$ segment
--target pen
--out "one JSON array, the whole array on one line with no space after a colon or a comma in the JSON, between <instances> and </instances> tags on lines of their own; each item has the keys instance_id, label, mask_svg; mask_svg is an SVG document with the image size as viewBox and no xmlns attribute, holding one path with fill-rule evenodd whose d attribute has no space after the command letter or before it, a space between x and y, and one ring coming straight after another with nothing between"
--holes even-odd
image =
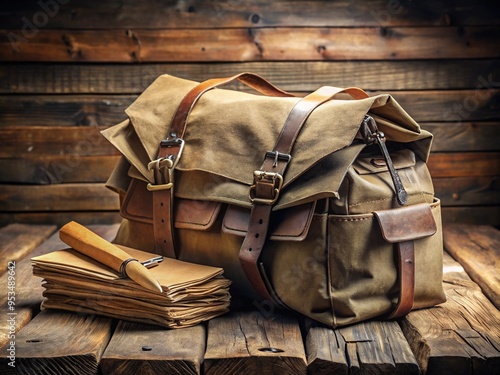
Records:
<instances>
[{"instance_id":1,"label":"pen","mask_svg":"<svg viewBox=\"0 0 500 375\"><path fill-rule=\"evenodd\" d=\"M87 228L76 222L72 221L63 226L60 230L59 235L60 239L75 250L109 267L134 281L138 284L150 290L158 292L163 292L162 288L158 281L154 278L148 269L136 259L133 258L123 250L99 236Z\"/></svg>"}]
</instances>

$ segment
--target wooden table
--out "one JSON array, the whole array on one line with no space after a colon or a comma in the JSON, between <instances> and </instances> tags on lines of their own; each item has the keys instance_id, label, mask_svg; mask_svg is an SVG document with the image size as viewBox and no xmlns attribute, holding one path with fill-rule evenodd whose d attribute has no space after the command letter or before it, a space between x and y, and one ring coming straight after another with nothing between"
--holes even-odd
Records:
<instances>
[{"instance_id":1,"label":"wooden table","mask_svg":"<svg viewBox=\"0 0 500 375\"><path fill-rule=\"evenodd\" d=\"M444 231L446 250L462 263L461 265L445 253L444 286L449 301L437 307L413 312L399 321L371 321L333 330L298 317L280 313L268 314L264 311L236 311L191 328L170 330L91 315L53 311L39 311L43 288L40 279L32 276L29 258L65 247L58 238L55 226L13 224L0 229L1 288L15 293L2 293L0 328L0 374L260 374L454 374L500 374L500 329L499 292L500 232L491 227L447 226ZM117 225L90 227L108 240L113 238ZM15 296L15 305L8 305L8 296ZM462 265L473 279L463 270Z\"/></svg>"}]
</instances>

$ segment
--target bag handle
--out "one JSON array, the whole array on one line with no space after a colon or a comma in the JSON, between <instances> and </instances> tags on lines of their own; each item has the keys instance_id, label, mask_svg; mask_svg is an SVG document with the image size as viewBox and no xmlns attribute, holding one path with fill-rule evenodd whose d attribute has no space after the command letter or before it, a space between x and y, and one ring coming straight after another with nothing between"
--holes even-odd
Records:
<instances>
[{"instance_id":1,"label":"bag handle","mask_svg":"<svg viewBox=\"0 0 500 375\"><path fill-rule=\"evenodd\" d=\"M191 90L182 100L173 118L169 132L168 137L177 138L183 138L187 123L187 119L189 114L203 94L210 90L237 80L265 95L277 97L294 97L294 95L278 88L262 77L254 73L244 72L230 77L210 79L200 83Z\"/></svg>"},{"instance_id":2,"label":"bag handle","mask_svg":"<svg viewBox=\"0 0 500 375\"><path fill-rule=\"evenodd\" d=\"M210 79L198 84L183 98L176 112L172 121L168 136L172 138L183 138L187 123L187 118L197 102L203 94L210 90L237 80L243 83L261 93L268 96L281 97L294 97L294 95L278 88L262 77L253 73L245 72L230 77ZM366 92L359 88L353 87L345 88L341 88L329 86L324 87L330 87L331 93L326 95L334 96L336 93L345 92L355 99L360 99L367 98L370 96ZM314 92L321 92L322 87Z\"/></svg>"}]
</instances>

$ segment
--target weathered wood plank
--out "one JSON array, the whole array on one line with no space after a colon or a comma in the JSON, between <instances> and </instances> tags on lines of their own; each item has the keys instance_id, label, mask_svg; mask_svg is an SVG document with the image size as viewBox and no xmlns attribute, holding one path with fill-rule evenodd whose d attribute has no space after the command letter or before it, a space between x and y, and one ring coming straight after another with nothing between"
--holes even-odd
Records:
<instances>
[{"instance_id":1,"label":"weathered wood plank","mask_svg":"<svg viewBox=\"0 0 500 375\"><path fill-rule=\"evenodd\" d=\"M498 176L491 176L479 177L475 176L473 177L462 177L440 178L434 178L433 182L436 196L440 199L443 206L454 206L458 205L462 206L485 205L500 205L500 189Z\"/></svg>"},{"instance_id":2,"label":"weathered wood plank","mask_svg":"<svg viewBox=\"0 0 500 375\"><path fill-rule=\"evenodd\" d=\"M118 195L105 187L104 184L98 184L89 183L87 184L61 184L32 186L26 185L0 185L0 195L4 198L0 202L0 210L5 211L92 211L118 210L119 206L119 200Z\"/></svg>"},{"instance_id":3,"label":"weathered wood plank","mask_svg":"<svg viewBox=\"0 0 500 375\"><path fill-rule=\"evenodd\" d=\"M162 74L168 74L200 82L210 78L231 76L238 73L247 71L259 74L285 90L290 91L312 91L323 85L331 85L339 87L357 86L367 90L435 90L483 88L500 88L500 60L434 60L412 61L385 61L292 61L217 63L109 64L24 64L4 63L0 70L0 93L33 94L136 94L140 93Z\"/></svg>"},{"instance_id":4,"label":"weathered wood plank","mask_svg":"<svg viewBox=\"0 0 500 375\"><path fill-rule=\"evenodd\" d=\"M205 350L206 331L203 325L174 330L168 330L147 325L120 321L107 348L104 353L100 364L103 374L125 374L144 373L159 374L163 373L174 374L200 374Z\"/></svg>"},{"instance_id":5,"label":"weathered wood plank","mask_svg":"<svg viewBox=\"0 0 500 375\"><path fill-rule=\"evenodd\" d=\"M315 374L347 373L386 374L420 374L416 360L398 324L394 322L367 321L350 326L336 329L313 325L306 329L307 333L306 340L306 349L308 361L308 371Z\"/></svg>"},{"instance_id":6,"label":"weathered wood plank","mask_svg":"<svg viewBox=\"0 0 500 375\"><path fill-rule=\"evenodd\" d=\"M68 155L77 155L81 157L89 155L117 155L120 153L99 133L105 127L87 126L66 126L62 127L52 126L5 126L0 128L0 143L2 147L0 150L0 158L17 157L24 157L34 155L61 155L61 153Z\"/></svg>"},{"instance_id":7,"label":"weathered wood plank","mask_svg":"<svg viewBox=\"0 0 500 375\"><path fill-rule=\"evenodd\" d=\"M479 206L457 207L444 207L442 210L442 221L449 224L455 223L472 224L479 224L496 226L500 226L500 205L495 205L491 206Z\"/></svg>"},{"instance_id":8,"label":"weathered wood plank","mask_svg":"<svg viewBox=\"0 0 500 375\"><path fill-rule=\"evenodd\" d=\"M476 153L469 152L465 153L431 153L429 158L428 165L431 174L434 178L443 177L456 177L475 176L479 177L486 176L497 176L500 170L500 152L478 152Z\"/></svg>"},{"instance_id":9,"label":"weathered wood plank","mask_svg":"<svg viewBox=\"0 0 500 375\"><path fill-rule=\"evenodd\" d=\"M136 99L138 95L6 95L0 97L0 126L73 126L86 125L107 127L118 123L126 119L125 109ZM482 89L480 90L451 90L413 91L399 91L391 93L399 103L417 122L452 122L458 124L463 122L499 120L500 89ZM375 91L372 95L379 93Z\"/></svg>"},{"instance_id":10,"label":"weathered wood plank","mask_svg":"<svg viewBox=\"0 0 500 375\"><path fill-rule=\"evenodd\" d=\"M272 319L266 318L257 311L233 313L211 320L208 324L207 348L204 360L204 375L236 373L241 374L306 374L307 368L302 339L298 323L295 318L283 315L273 315Z\"/></svg>"},{"instance_id":11,"label":"weathered wood plank","mask_svg":"<svg viewBox=\"0 0 500 375\"><path fill-rule=\"evenodd\" d=\"M423 372L429 375L446 373L461 374L494 374L500 372L500 313L482 293L479 287L467 277L458 263L454 261L446 253L444 265L444 286L448 301L438 307L410 312L401 322L402 328Z\"/></svg>"},{"instance_id":12,"label":"weathered wood plank","mask_svg":"<svg viewBox=\"0 0 500 375\"><path fill-rule=\"evenodd\" d=\"M463 122L459 123L420 123L422 128L431 132L434 136L432 147L432 152L453 151L496 151L500 149L500 123L496 122Z\"/></svg>"},{"instance_id":13,"label":"weathered wood plank","mask_svg":"<svg viewBox=\"0 0 500 375\"><path fill-rule=\"evenodd\" d=\"M406 341L401 330L396 322L367 321L363 323L337 329L343 337L345 342L351 346L348 350L349 359L354 356L357 358L352 362L357 364L353 370L355 371L358 367L362 373L405 374L419 374L419 368L407 342Z\"/></svg>"},{"instance_id":14,"label":"weathered wood plank","mask_svg":"<svg viewBox=\"0 0 500 375\"><path fill-rule=\"evenodd\" d=\"M457 25L490 25L499 23L498 8L496 3L488 1L476 1L472 4L468 0L442 1L420 1L416 4L408 1L389 2L385 0L373 0L369 2L355 2L293 1L293 12L290 12L290 4L285 1L246 0L209 2L198 0L186 2L167 1L159 3L155 0L137 2L130 0L121 1L113 0L104 3L94 0L86 0L58 1L62 5L43 8L34 0L19 2L3 2L0 8L0 23L5 27L21 30L25 22L23 16L33 23L35 13L42 11L48 14L45 28L65 28L70 20L72 27L79 29L97 28L98 29L139 27L144 28L162 28L166 26L174 28L183 28L188 24L193 28L239 27L262 26L358 26L430 25L435 26L452 24Z\"/></svg>"},{"instance_id":15,"label":"weathered wood plank","mask_svg":"<svg viewBox=\"0 0 500 375\"><path fill-rule=\"evenodd\" d=\"M40 29L32 39L12 39L12 31L0 29L0 61L83 62L192 62L208 61L315 60L399 60L496 58L500 57L496 42L500 36L500 28L493 26L451 27L401 27L381 28L377 27L355 28L350 27L328 28L265 28L189 29L142 29L126 30L113 29L104 33L100 30L60 30Z\"/></svg>"},{"instance_id":16,"label":"weathered wood plank","mask_svg":"<svg viewBox=\"0 0 500 375\"><path fill-rule=\"evenodd\" d=\"M490 226L474 225L476 226L454 224L456 225L446 225L443 230L443 238L445 248L450 255L463 266L470 277L479 285L483 292L500 311L500 231Z\"/></svg>"},{"instance_id":17,"label":"weathered wood plank","mask_svg":"<svg viewBox=\"0 0 500 375\"><path fill-rule=\"evenodd\" d=\"M0 124L11 126L103 126L107 127L119 123L126 119L125 109L136 99L137 95L96 95L59 95L55 96L47 95L38 96L21 95L17 96L0 96Z\"/></svg>"},{"instance_id":18,"label":"weathered wood plank","mask_svg":"<svg viewBox=\"0 0 500 375\"><path fill-rule=\"evenodd\" d=\"M67 153L62 155L31 155L27 157L19 158L4 158L0 159L0 183L17 184L21 183L36 184L84 183L88 182L92 183L105 182L118 162L120 156L84 156Z\"/></svg>"},{"instance_id":19,"label":"weathered wood plank","mask_svg":"<svg viewBox=\"0 0 500 375\"><path fill-rule=\"evenodd\" d=\"M53 225L61 226L73 220L86 225L99 224L106 225L119 223L122 219L118 211L68 211L64 212L56 211L48 211L44 212L18 212L0 213L0 225L7 225L13 222L32 224L55 224Z\"/></svg>"},{"instance_id":20,"label":"weathered wood plank","mask_svg":"<svg viewBox=\"0 0 500 375\"><path fill-rule=\"evenodd\" d=\"M41 285L41 279L33 276L31 263L29 258L47 253L67 247L59 238L58 233L55 233L47 240L37 247L30 253L28 258L16 262L15 273L16 282L15 289L16 294L15 319L14 327L5 319L0 320L0 346L3 346L10 341L8 337L11 331L11 327L17 332L23 327L38 313L40 304L43 298L42 295L43 289ZM118 225L99 226L91 224L90 229L110 241L115 237ZM7 294L2 293L0 296L0 314L6 318L9 311L7 304ZM0 285L8 285L8 275L6 274L0 276Z\"/></svg>"},{"instance_id":21,"label":"weathered wood plank","mask_svg":"<svg viewBox=\"0 0 500 375\"><path fill-rule=\"evenodd\" d=\"M309 373L318 375L335 373L341 375L347 375L349 372L349 366L347 354L347 345L343 337L338 330L331 329L327 327L317 326L311 326L307 331L305 343L308 365L308 369Z\"/></svg>"},{"instance_id":22,"label":"weathered wood plank","mask_svg":"<svg viewBox=\"0 0 500 375\"><path fill-rule=\"evenodd\" d=\"M55 311L44 311L39 314L15 336L15 368L8 365L11 361L7 354L10 343L1 350L0 363L5 370L3 374L71 374L94 375L98 373L98 364L112 333L112 319L88 315Z\"/></svg>"},{"instance_id":23,"label":"weathered wood plank","mask_svg":"<svg viewBox=\"0 0 500 375\"><path fill-rule=\"evenodd\" d=\"M11 264L15 269L15 265L51 235L57 228L53 225L29 225L14 223L0 229L0 263L1 267L0 271L0 275L4 274L8 269ZM15 270L13 276L15 276Z\"/></svg>"}]
</instances>

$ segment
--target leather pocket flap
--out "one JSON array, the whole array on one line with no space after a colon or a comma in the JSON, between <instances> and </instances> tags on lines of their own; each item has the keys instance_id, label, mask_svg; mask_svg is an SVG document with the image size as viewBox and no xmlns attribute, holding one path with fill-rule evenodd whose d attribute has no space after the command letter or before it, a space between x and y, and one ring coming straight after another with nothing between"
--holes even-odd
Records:
<instances>
[{"instance_id":1,"label":"leather pocket flap","mask_svg":"<svg viewBox=\"0 0 500 375\"><path fill-rule=\"evenodd\" d=\"M221 204L216 202L181 199L176 198L174 208L175 227L183 229L206 230L210 229L216 220L217 216L221 209ZM153 223L152 214L153 210L152 193L147 190L145 182L133 178L122 205L120 213L125 219L151 224Z\"/></svg>"},{"instance_id":2,"label":"leather pocket flap","mask_svg":"<svg viewBox=\"0 0 500 375\"><path fill-rule=\"evenodd\" d=\"M378 219L383 237L387 241L391 243L404 242L402 241L414 240L430 236L436 233L437 229L435 221L431 211L430 205L426 204L419 204L410 206L393 209L374 212L375 217Z\"/></svg>"},{"instance_id":3,"label":"leather pocket flap","mask_svg":"<svg viewBox=\"0 0 500 375\"><path fill-rule=\"evenodd\" d=\"M272 212L271 217L269 231L269 237L271 240L292 241L301 241L305 239L307 235L315 209L315 202L310 203ZM250 219L250 210L248 209L235 206L229 206L224 217L223 224L223 232L242 236L246 235Z\"/></svg>"}]
</instances>

